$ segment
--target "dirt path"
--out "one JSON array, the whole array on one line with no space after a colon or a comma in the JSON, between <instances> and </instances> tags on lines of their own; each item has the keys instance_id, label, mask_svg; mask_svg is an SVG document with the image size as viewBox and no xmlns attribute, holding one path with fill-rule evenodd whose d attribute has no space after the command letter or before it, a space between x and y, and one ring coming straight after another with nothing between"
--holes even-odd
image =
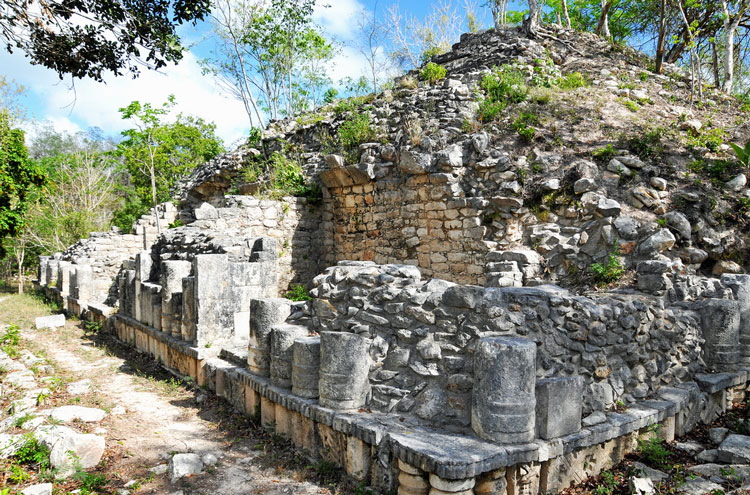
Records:
<instances>
[{"instance_id":1,"label":"dirt path","mask_svg":"<svg viewBox=\"0 0 750 495\"><path fill-rule=\"evenodd\" d=\"M150 359L119 343L111 336L84 332L81 323L68 320L65 327L55 330L21 330L22 344L36 355L46 357L64 384L89 379L93 385L85 395L70 396L59 386L50 406L73 404L104 409L108 414L101 423L76 425L79 429L106 436L106 451L97 471L104 473L109 481L103 493L214 494L222 495L247 494L317 494L350 493L353 487L347 482L339 483L340 474L316 469L316 465L298 456L288 443L257 427L246 417L233 412L229 404L168 374ZM170 458L177 453L195 453L209 459L202 473L171 482L166 468ZM0 312L0 324L11 323L2 320L5 312ZM2 306L14 303L12 295ZM211 455L219 461L211 466Z\"/></svg>"}]
</instances>

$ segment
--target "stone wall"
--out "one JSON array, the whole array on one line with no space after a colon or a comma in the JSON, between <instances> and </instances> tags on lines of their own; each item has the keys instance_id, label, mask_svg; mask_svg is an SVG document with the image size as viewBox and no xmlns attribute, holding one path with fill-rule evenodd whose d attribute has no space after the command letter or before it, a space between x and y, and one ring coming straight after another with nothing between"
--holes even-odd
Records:
<instances>
[{"instance_id":1,"label":"stone wall","mask_svg":"<svg viewBox=\"0 0 750 495\"><path fill-rule=\"evenodd\" d=\"M736 369L740 364L740 336L750 333L747 322L740 323L740 307L729 284L750 288L750 276L727 276L724 284L715 279L711 291L704 287L701 301L670 303L659 297L640 293L613 293L576 296L556 286L494 288L462 286L438 279L422 280L418 268L401 265L378 266L367 262L343 262L315 278L312 293L315 297L311 305L313 328L323 331L352 332L370 339L372 409L415 415L429 423L449 427L467 427L471 421L472 390L477 381L475 354L478 341L492 336L521 337L537 345L535 378L582 376L584 380L583 409L585 414L609 408L618 400L630 403L654 395L660 387L678 384L707 369ZM747 295L740 295L742 305L748 305Z\"/></svg>"}]
</instances>

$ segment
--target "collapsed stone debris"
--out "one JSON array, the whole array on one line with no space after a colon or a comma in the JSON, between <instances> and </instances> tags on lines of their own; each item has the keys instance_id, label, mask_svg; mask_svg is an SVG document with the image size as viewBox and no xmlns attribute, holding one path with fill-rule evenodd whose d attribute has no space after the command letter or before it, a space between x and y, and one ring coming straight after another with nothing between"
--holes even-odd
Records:
<instances>
[{"instance_id":1,"label":"collapsed stone debris","mask_svg":"<svg viewBox=\"0 0 750 495\"><path fill-rule=\"evenodd\" d=\"M388 143L363 143L357 163L322 148L320 135L339 126L335 118L306 126L292 120L278 122L264 133L263 147L274 147L279 140L302 147L306 174L322 183L323 199L317 205L305 198L262 199L233 193L243 164L262 153L248 144L201 167L182 186L180 207L166 203L127 233L95 234L58 255L40 259L38 283L70 312L103 323L106 329L173 370L189 376L290 439L311 457L323 457L344 467L351 476L402 495L552 493L601 470L634 449L638 436L655 423L666 440L712 419L745 394L750 363L750 277L713 266L713 276L706 276L704 261L717 261L735 239L673 211L656 227L647 218L667 208L670 193L657 167L620 152L604 165L558 152L533 150L533 159L546 171L538 186L548 193L567 188L578 200L540 219L528 208L516 170L528 160L483 130L464 134L461 124L477 112L472 90L491 66L508 62L527 63L551 50L553 59L572 55L556 44L545 46L514 32L490 32L464 36L452 51L435 59L448 67L448 79L440 86L423 85L383 95L371 103L374 122L387 130ZM604 258L616 241L635 279L630 288L581 294L562 286L567 276ZM435 124L435 131L416 140L404 133L404 123L422 119ZM295 302L280 298L293 282L307 285L311 299ZM626 167L647 180L623 193L619 178ZM183 225L155 235L152 215L160 215L162 226L179 217ZM597 85L613 92L610 69L601 68ZM602 41L591 39L587 49L601 62ZM681 190L682 201L693 202L690 191Z\"/></svg>"}]
</instances>

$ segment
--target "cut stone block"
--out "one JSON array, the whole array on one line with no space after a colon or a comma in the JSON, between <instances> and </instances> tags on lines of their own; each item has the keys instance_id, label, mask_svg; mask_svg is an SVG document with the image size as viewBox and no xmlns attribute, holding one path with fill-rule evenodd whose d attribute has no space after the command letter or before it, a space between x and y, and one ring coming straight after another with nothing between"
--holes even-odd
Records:
<instances>
[{"instance_id":1,"label":"cut stone block","mask_svg":"<svg viewBox=\"0 0 750 495\"><path fill-rule=\"evenodd\" d=\"M539 380L536 384L536 422L538 435L545 439L551 439L574 433L581 429L581 422L584 380L581 376L570 377L550 378Z\"/></svg>"},{"instance_id":2,"label":"cut stone block","mask_svg":"<svg viewBox=\"0 0 750 495\"><path fill-rule=\"evenodd\" d=\"M321 406L336 409L349 409L358 408L364 405L369 391L369 380L368 376L370 364L369 353L369 340L353 333L337 332L321 332L321 342L319 392Z\"/></svg>"},{"instance_id":3,"label":"cut stone block","mask_svg":"<svg viewBox=\"0 0 750 495\"><path fill-rule=\"evenodd\" d=\"M471 422L473 430L482 438L501 443L513 444L533 441L535 434L535 409L536 343L521 338L503 337L488 337L480 339L476 348L474 360L474 368L475 384L472 391L472 405Z\"/></svg>"},{"instance_id":4,"label":"cut stone block","mask_svg":"<svg viewBox=\"0 0 750 495\"><path fill-rule=\"evenodd\" d=\"M53 329L64 326L66 321L64 314L58 314L54 315L39 317L35 318L35 323L36 329L51 328Z\"/></svg>"}]
</instances>

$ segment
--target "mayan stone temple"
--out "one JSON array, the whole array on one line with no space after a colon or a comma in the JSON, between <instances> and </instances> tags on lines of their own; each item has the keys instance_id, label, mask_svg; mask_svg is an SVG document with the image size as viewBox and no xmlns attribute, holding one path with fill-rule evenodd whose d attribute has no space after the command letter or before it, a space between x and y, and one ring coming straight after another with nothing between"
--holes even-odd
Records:
<instances>
[{"instance_id":1,"label":"mayan stone temple","mask_svg":"<svg viewBox=\"0 0 750 495\"><path fill-rule=\"evenodd\" d=\"M477 115L477 84L494 67L509 63L532 71L537 60L550 59L565 71L580 71L592 80L591 98L618 97L617 74L638 74L633 50L611 51L609 43L593 35L560 31L554 39L530 39L512 29L464 35L451 51L433 59L447 69L447 77L433 85L410 74L357 110L368 113L379 137L346 154L327 145L348 116L330 110L311 122L289 119L270 123L259 142L249 143L196 169L178 192L179 201L160 205L127 232L96 233L57 255L40 259L38 283L71 313L105 323L105 329L175 372L193 379L290 440L311 459L328 459L368 486L402 495L506 495L553 493L609 467L637 447L637 439L654 434L670 440L708 422L744 396L750 365L750 280L724 256L737 246L736 231L704 219L703 198L667 166L618 148L604 162L591 156L606 138L586 133L609 123L587 116L558 130L561 145L522 145L499 124L473 128L465 124ZM274 152L295 154L308 180L320 186L322 198L263 196L257 184L243 182L245 167ZM574 278L608 257L614 247L631 278L616 286L578 291ZM295 302L283 297L294 283L306 287L311 299ZM660 103L658 76L644 90ZM653 117L678 122L679 109ZM156 215L162 227L179 219L179 226L157 232ZM608 107L605 99L579 103Z\"/></svg>"}]
</instances>

